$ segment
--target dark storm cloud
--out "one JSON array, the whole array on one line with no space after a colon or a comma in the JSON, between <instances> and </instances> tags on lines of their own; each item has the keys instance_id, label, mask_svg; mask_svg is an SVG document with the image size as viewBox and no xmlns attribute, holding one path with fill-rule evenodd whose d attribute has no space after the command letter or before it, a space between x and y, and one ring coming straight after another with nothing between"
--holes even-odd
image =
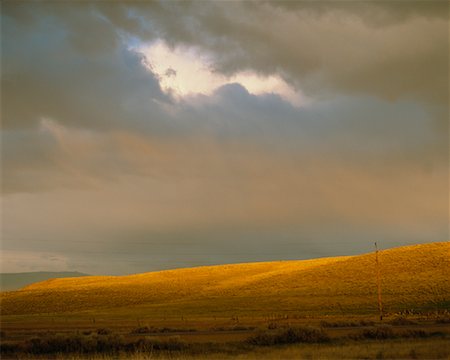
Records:
<instances>
[{"instance_id":1,"label":"dark storm cloud","mask_svg":"<svg viewBox=\"0 0 450 360\"><path fill-rule=\"evenodd\" d=\"M384 26L391 25L408 20L412 17L422 17L447 19L446 9L448 9L446 1L440 0L395 1L379 1L381 0L367 1L359 4L349 1L323 1L319 2L309 1L297 1L281 0L279 1L267 1L273 5L288 9L292 11L306 10L312 13L321 14L332 11L338 12L342 14L354 14L360 16L368 24L374 26Z\"/></svg>"},{"instance_id":2,"label":"dark storm cloud","mask_svg":"<svg viewBox=\"0 0 450 360\"><path fill-rule=\"evenodd\" d=\"M161 37L174 46L181 43L197 46L209 52L214 57L216 70L231 73L248 69L268 74L278 73L303 90L320 97L333 91L355 94L364 93L390 100L408 97L418 97L441 124L446 121L446 105L440 110L435 103L448 101L448 28L444 14L449 4L439 1L401 3L397 2L321 2L317 4L309 2L225 3L185 2L123 3L26 3L4 2L2 54L3 127L18 127L36 124L43 115L61 122L89 128L104 127L148 125L147 114L151 113L153 124L163 117L156 101L171 101L161 92L157 79L137 63L144 59L126 49L125 43L134 37L146 42ZM384 26L371 25L377 19L386 19Z\"/></svg>"},{"instance_id":3,"label":"dark storm cloud","mask_svg":"<svg viewBox=\"0 0 450 360\"><path fill-rule=\"evenodd\" d=\"M252 2L210 2L94 3L48 3L29 5L22 3L5 2L4 12L26 29L35 28L37 23L56 19L64 33L70 47L84 54L91 54L114 51L125 35L132 35L143 41L150 41L159 36L173 46L181 43L198 46L210 52L214 58L217 71L232 73L244 69L250 69L265 73L279 73L303 89L318 95L327 88L352 93L364 92L391 99L407 96L417 96L428 102L447 102L448 92L448 34L447 28L448 3L444 1L402 1L326 2L267 2L263 4ZM15 36L8 34L8 21L5 26L7 39Z\"/></svg>"},{"instance_id":4,"label":"dark storm cloud","mask_svg":"<svg viewBox=\"0 0 450 360\"><path fill-rule=\"evenodd\" d=\"M152 4L133 4L129 7L141 15L141 22L174 46L180 43L195 45L210 51L214 57L217 71L232 73L245 69L253 69L265 74L278 73L306 91L319 95L325 88L352 93L365 92L388 99L410 96L418 97L428 102L446 102L448 90L448 33L447 29L448 3L444 1L419 1L407 2L370 1L362 2L268 2L264 4L253 2L171 2ZM111 16L110 21L121 27L122 21Z\"/></svg>"},{"instance_id":5,"label":"dark storm cloud","mask_svg":"<svg viewBox=\"0 0 450 360\"><path fill-rule=\"evenodd\" d=\"M162 93L157 79L140 64L143 60L141 56L126 49L122 45L92 56L77 52L77 48L72 47L65 31L52 17L37 20L33 28L33 32L23 31L17 23L6 17L3 23L4 29L2 68L3 118L3 128L12 128L35 127L43 117L49 117L72 126L90 128L107 128L125 126L131 128L140 128L145 120L143 116L151 110L155 118L160 111L156 101L169 101L168 97Z\"/></svg>"}]
</instances>

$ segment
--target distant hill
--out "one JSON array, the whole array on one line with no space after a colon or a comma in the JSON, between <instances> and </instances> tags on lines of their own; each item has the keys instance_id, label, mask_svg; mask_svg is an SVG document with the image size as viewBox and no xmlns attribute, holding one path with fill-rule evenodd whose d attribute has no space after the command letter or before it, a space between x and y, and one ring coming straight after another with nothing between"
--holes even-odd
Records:
<instances>
[{"instance_id":1,"label":"distant hill","mask_svg":"<svg viewBox=\"0 0 450 360\"><path fill-rule=\"evenodd\" d=\"M6 291L17 290L36 282L39 282L54 278L61 278L76 277L87 276L89 275L78 272L25 272L21 273L0 273L0 287L1 291Z\"/></svg>"},{"instance_id":2,"label":"distant hill","mask_svg":"<svg viewBox=\"0 0 450 360\"><path fill-rule=\"evenodd\" d=\"M306 316L317 314L377 314L377 298L375 253L368 253L363 255L295 261L283 261L226 265L180 269L124 276L91 276L78 278L54 279L30 285L20 291L1 293L2 315L77 312L86 311L106 314L113 313L118 316L145 316L155 318L165 316L189 317L198 316L265 316L271 314L298 314ZM386 311L394 311L410 309L429 310L450 309L450 243L443 242L402 247L380 251L379 256L383 301Z\"/></svg>"}]
</instances>

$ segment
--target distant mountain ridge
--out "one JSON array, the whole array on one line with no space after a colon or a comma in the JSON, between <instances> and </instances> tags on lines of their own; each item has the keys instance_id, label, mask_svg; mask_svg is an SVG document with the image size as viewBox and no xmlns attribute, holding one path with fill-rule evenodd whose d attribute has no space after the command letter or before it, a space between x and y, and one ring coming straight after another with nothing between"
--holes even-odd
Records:
<instances>
[{"instance_id":1,"label":"distant mountain ridge","mask_svg":"<svg viewBox=\"0 0 450 360\"><path fill-rule=\"evenodd\" d=\"M44 272L34 272L12 273L0 273L0 287L1 291L8 291L17 290L34 283L56 278L63 278L76 277L88 276L90 275L75 271L71 272Z\"/></svg>"}]
</instances>

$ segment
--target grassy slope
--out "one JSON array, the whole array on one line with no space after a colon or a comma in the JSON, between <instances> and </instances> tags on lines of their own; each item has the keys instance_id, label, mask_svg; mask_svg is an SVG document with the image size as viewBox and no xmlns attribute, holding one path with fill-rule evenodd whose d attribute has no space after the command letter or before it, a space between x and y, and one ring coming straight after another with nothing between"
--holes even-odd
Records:
<instances>
[{"instance_id":1,"label":"grassy slope","mask_svg":"<svg viewBox=\"0 0 450 360\"><path fill-rule=\"evenodd\" d=\"M148 314L160 314L164 311L173 314L190 316L242 314L260 314L299 312L336 313L340 312L357 313L370 313L376 310L375 258L373 253L358 256L330 258L302 261L290 261L214 266L173 270L118 277L95 276L78 278L54 279L31 285L20 291L2 293L2 315L42 313L56 313L76 311L108 311L112 308L117 312L144 312ZM450 295L450 242L402 247L379 252L384 302L388 310L406 309L421 307L435 308L449 305Z\"/></svg>"}]
</instances>

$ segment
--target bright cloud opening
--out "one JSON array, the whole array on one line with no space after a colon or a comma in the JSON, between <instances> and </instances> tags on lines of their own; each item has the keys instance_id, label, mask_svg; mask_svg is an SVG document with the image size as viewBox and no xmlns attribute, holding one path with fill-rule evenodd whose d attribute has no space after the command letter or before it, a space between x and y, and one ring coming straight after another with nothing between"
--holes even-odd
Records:
<instances>
[{"instance_id":1,"label":"bright cloud opening","mask_svg":"<svg viewBox=\"0 0 450 360\"><path fill-rule=\"evenodd\" d=\"M138 51L142 53L146 58L146 66L155 74L159 77L161 87L165 92L170 93L176 98L180 98L191 95L200 94L206 95L210 94L219 87L229 83L238 83L245 87L250 93L257 95L272 93L280 96L295 106L300 106L305 105L308 101L306 97L299 91L295 89L285 81L278 75L263 76L251 71L241 72L229 77L213 71L212 60L206 55L194 48L188 47L182 47L170 48L162 41L157 41L150 45L140 47Z\"/></svg>"}]
</instances>

